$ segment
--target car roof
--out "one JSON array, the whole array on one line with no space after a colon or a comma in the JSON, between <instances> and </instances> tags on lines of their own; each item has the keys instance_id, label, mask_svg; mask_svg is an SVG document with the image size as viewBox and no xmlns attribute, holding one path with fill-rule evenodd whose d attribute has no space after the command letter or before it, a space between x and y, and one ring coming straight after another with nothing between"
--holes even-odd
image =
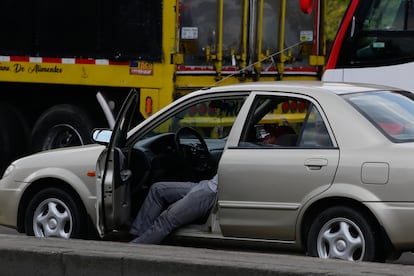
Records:
<instances>
[{"instance_id":1,"label":"car roof","mask_svg":"<svg viewBox=\"0 0 414 276\"><path fill-rule=\"evenodd\" d=\"M269 82L252 82L237 84L214 86L206 87L196 91L194 91L183 96L161 109L153 115L164 112L176 105L198 96L213 96L216 94L231 92L241 92L262 91L266 92L279 91L285 93L298 93L312 97L316 97L324 95L337 95L362 92L367 91L396 90L396 88L376 85L335 82L309 81L271 81ZM145 124L149 121L145 120L141 123ZM136 127L141 127L140 124Z\"/></svg>"},{"instance_id":2,"label":"car roof","mask_svg":"<svg viewBox=\"0 0 414 276\"><path fill-rule=\"evenodd\" d=\"M396 90L396 88L370 84L347 83L314 81L276 81L272 82L255 82L222 86L218 87L208 87L201 90L202 91L220 92L221 91L269 91L300 92L305 94L313 93L316 91L328 91L339 95L342 94L356 93L366 91Z\"/></svg>"}]
</instances>

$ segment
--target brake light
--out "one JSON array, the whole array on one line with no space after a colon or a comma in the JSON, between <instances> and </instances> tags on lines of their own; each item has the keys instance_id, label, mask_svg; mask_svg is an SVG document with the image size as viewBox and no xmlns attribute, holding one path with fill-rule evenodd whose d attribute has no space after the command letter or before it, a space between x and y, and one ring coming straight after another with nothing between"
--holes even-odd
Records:
<instances>
[{"instance_id":1,"label":"brake light","mask_svg":"<svg viewBox=\"0 0 414 276\"><path fill-rule=\"evenodd\" d=\"M306 103L303 102L299 102L299 112L301 112L301 113L305 111L306 109Z\"/></svg>"},{"instance_id":2,"label":"brake light","mask_svg":"<svg viewBox=\"0 0 414 276\"><path fill-rule=\"evenodd\" d=\"M195 116L197 111L197 106L194 106L190 107L189 111L189 115L191 116Z\"/></svg>"},{"instance_id":3,"label":"brake light","mask_svg":"<svg viewBox=\"0 0 414 276\"><path fill-rule=\"evenodd\" d=\"M290 108L291 112L295 113L297 110L298 106L296 101L292 101L290 104Z\"/></svg>"},{"instance_id":4,"label":"brake light","mask_svg":"<svg viewBox=\"0 0 414 276\"><path fill-rule=\"evenodd\" d=\"M216 108L212 107L210 107L208 113L211 117L212 116L216 114Z\"/></svg>"},{"instance_id":5,"label":"brake light","mask_svg":"<svg viewBox=\"0 0 414 276\"><path fill-rule=\"evenodd\" d=\"M287 113L288 112L290 107L289 102L283 102L282 107L282 111L283 113Z\"/></svg>"},{"instance_id":6,"label":"brake light","mask_svg":"<svg viewBox=\"0 0 414 276\"><path fill-rule=\"evenodd\" d=\"M201 115L205 115L207 112L207 107L205 103L201 104L199 106L199 114Z\"/></svg>"}]
</instances>

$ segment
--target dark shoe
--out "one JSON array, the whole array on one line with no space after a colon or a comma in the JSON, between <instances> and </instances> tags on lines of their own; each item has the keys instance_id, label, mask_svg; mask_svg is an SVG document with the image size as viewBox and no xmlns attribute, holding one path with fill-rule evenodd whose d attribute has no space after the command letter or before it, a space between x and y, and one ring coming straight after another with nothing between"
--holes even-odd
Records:
<instances>
[{"instance_id":1,"label":"dark shoe","mask_svg":"<svg viewBox=\"0 0 414 276\"><path fill-rule=\"evenodd\" d=\"M136 236L138 235L131 234L129 233L125 233L123 234L119 236L118 235L117 241L122 242L128 242L138 237Z\"/></svg>"},{"instance_id":2,"label":"dark shoe","mask_svg":"<svg viewBox=\"0 0 414 276\"><path fill-rule=\"evenodd\" d=\"M131 244L137 244L140 242L138 241L139 237L138 236L134 236L136 237L128 242Z\"/></svg>"}]
</instances>

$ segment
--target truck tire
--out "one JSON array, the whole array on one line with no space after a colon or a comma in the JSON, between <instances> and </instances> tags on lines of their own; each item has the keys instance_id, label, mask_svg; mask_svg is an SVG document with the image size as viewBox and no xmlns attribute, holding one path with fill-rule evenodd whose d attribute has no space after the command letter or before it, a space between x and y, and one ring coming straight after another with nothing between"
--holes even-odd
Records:
<instances>
[{"instance_id":1,"label":"truck tire","mask_svg":"<svg viewBox=\"0 0 414 276\"><path fill-rule=\"evenodd\" d=\"M31 138L31 151L34 152L58 148L83 145L91 143L91 135L93 127L92 121L86 112L84 112L81 108L71 105L64 104L60 105L54 106L44 112L37 120L33 128Z\"/></svg>"},{"instance_id":2,"label":"truck tire","mask_svg":"<svg viewBox=\"0 0 414 276\"><path fill-rule=\"evenodd\" d=\"M9 105L5 104L0 104L0 176L8 165L14 160L23 155L27 153L28 143L28 137L29 133L27 124L22 115L18 110Z\"/></svg>"}]
</instances>

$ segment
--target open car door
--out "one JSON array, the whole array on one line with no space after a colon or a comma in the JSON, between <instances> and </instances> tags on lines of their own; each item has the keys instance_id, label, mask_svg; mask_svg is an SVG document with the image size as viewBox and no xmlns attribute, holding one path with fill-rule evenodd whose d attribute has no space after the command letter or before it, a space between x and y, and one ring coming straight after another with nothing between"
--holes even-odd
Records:
<instances>
[{"instance_id":1,"label":"open car door","mask_svg":"<svg viewBox=\"0 0 414 276\"><path fill-rule=\"evenodd\" d=\"M106 149L102 153L98 160L97 165L97 228L101 238L107 233L117 229L128 222L130 215L131 202L130 193L130 186L131 172L128 167L128 163L127 156L124 150L127 137L127 133L132 126L131 124L134 120L134 116L139 105L139 94L137 90L132 89L118 114L113 131ZM94 138L100 135L104 136L110 134L110 130L102 130L100 134L99 130L94 132Z\"/></svg>"}]
</instances>

